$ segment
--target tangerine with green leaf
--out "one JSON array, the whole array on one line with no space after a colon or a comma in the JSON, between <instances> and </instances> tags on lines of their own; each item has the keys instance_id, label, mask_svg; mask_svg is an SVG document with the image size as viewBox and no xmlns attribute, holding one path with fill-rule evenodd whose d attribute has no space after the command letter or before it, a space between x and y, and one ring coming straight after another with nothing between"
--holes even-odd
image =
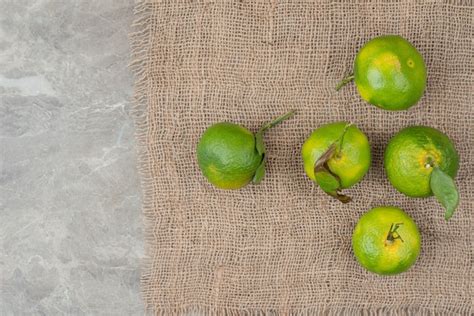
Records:
<instances>
[{"instance_id":1,"label":"tangerine with green leaf","mask_svg":"<svg viewBox=\"0 0 474 316\"><path fill-rule=\"evenodd\" d=\"M365 44L360 50L356 56L354 64L353 74L342 80L335 89L339 90L344 85L353 80L361 97L367 102L385 110L405 110L417 103L422 96L424 92L426 84L426 67L422 56L412 44L401 36L391 35L387 35L374 38Z\"/></svg>"},{"instance_id":2,"label":"tangerine with green leaf","mask_svg":"<svg viewBox=\"0 0 474 316\"><path fill-rule=\"evenodd\" d=\"M416 261L420 252L421 244L421 238L416 224L404 211L399 208L391 206L383 206L374 208L363 215L359 220L355 227L352 237L352 247L355 255L358 261L363 267L372 272L383 275L392 275L401 273L409 269Z\"/></svg>"},{"instance_id":3,"label":"tangerine with green leaf","mask_svg":"<svg viewBox=\"0 0 474 316\"><path fill-rule=\"evenodd\" d=\"M423 126L412 126L403 129L396 134L389 142L386 148L384 156L384 165L388 179L395 188L402 193L410 197L428 197L434 194L440 202L446 209L445 218L449 219L452 215L459 202L459 196L454 181L456 175L459 167L459 157L452 141L442 132L434 128Z\"/></svg>"},{"instance_id":4,"label":"tangerine with green leaf","mask_svg":"<svg viewBox=\"0 0 474 316\"><path fill-rule=\"evenodd\" d=\"M269 129L292 116L294 112L292 111L264 125L255 135L246 128L237 124L228 122L223 122L217 123L207 128L201 137L197 146L197 158L199 166L203 174L211 184L222 189L238 189L243 187L252 181L256 184L262 180L265 172L265 148L263 140L264 133Z\"/></svg>"},{"instance_id":5,"label":"tangerine with green leaf","mask_svg":"<svg viewBox=\"0 0 474 316\"><path fill-rule=\"evenodd\" d=\"M328 194L338 199L342 202L349 202L350 198L340 192L343 189L349 188L360 181L366 175L371 163L371 156L370 145L366 136L356 125L345 122L337 122L326 124L314 130L304 143L301 150L305 171L309 178L315 182Z\"/></svg>"}]
</instances>

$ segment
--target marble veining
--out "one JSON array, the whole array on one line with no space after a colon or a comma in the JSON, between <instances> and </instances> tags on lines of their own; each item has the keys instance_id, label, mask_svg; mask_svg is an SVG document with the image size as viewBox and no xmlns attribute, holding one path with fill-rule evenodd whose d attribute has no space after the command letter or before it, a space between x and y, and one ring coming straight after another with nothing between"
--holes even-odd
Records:
<instances>
[{"instance_id":1,"label":"marble veining","mask_svg":"<svg viewBox=\"0 0 474 316\"><path fill-rule=\"evenodd\" d=\"M71 1L36 0L0 0L0 315L140 315L144 314L139 285L140 260L143 256L143 240L141 210L141 193L137 174L133 124L130 114L133 79L127 66L129 62L129 26L133 18L133 0Z\"/></svg>"}]
</instances>

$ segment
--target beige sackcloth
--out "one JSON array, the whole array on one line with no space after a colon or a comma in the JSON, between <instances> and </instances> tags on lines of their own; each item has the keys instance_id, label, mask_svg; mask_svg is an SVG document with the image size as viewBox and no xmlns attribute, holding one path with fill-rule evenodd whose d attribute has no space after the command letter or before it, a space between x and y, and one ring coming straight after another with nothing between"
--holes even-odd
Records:
<instances>
[{"instance_id":1,"label":"beige sackcloth","mask_svg":"<svg viewBox=\"0 0 474 316\"><path fill-rule=\"evenodd\" d=\"M470 1L210 1L138 1L132 39L132 69L136 76L136 102L134 107L143 191L147 254L142 273L142 292L147 309L161 315L197 313L208 315L433 315L469 315L473 314L473 200L474 120L473 93L473 44L474 4ZM455 143L462 163L456 180L462 201L450 222L444 221L444 211L435 198L416 199L405 197L390 185L383 171L383 151L390 137L404 127L417 124L432 126L446 133ZM407 111L391 112L379 109L362 101L353 82L337 93L334 88L338 81L352 71L354 57L363 44L375 36L396 33L411 41L424 57L429 75L426 91L420 102ZM196 159L196 144L206 127L222 120L241 124L255 132L265 122L290 110L298 111L294 117L267 132L265 138L268 158L267 173L261 184L230 191L216 189L207 182L199 170ZM300 152L302 144L311 131L322 124L341 120L352 121L367 134L372 147L373 163L364 180L346 192L354 202L343 204L327 196L305 176ZM406 273L390 277L371 274L358 265L351 249L351 236L355 223L364 212L380 204L402 207L418 224L422 237L422 251L416 264Z\"/></svg>"}]
</instances>

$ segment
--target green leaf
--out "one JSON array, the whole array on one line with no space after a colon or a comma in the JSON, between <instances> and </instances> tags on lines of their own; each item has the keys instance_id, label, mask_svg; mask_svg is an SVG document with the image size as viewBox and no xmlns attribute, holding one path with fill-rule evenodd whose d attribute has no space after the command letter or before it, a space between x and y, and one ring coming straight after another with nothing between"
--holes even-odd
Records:
<instances>
[{"instance_id":1,"label":"green leaf","mask_svg":"<svg viewBox=\"0 0 474 316\"><path fill-rule=\"evenodd\" d=\"M340 178L329 169L328 162L336 153L337 144L333 143L320 157L316 162L314 168L314 172L316 181L321 188L329 195L337 199L343 203L351 202L349 201L353 200L348 196L344 195L339 192L341 186L340 182Z\"/></svg>"},{"instance_id":2,"label":"green leaf","mask_svg":"<svg viewBox=\"0 0 474 316\"><path fill-rule=\"evenodd\" d=\"M263 156L265 153L265 147L263 139L264 130L260 130L260 131L256 133L255 138L255 143L256 149L259 155Z\"/></svg>"},{"instance_id":3,"label":"green leaf","mask_svg":"<svg viewBox=\"0 0 474 316\"><path fill-rule=\"evenodd\" d=\"M259 184L262 180L265 174L265 169L266 159L262 159L262 161L261 163L256 170L255 174L252 181L255 184Z\"/></svg>"},{"instance_id":4,"label":"green leaf","mask_svg":"<svg viewBox=\"0 0 474 316\"><path fill-rule=\"evenodd\" d=\"M316 172L315 175L316 181L322 189L326 192L332 192L338 190L340 186L339 180L331 174L329 172L323 171L319 171L321 172Z\"/></svg>"},{"instance_id":5,"label":"green leaf","mask_svg":"<svg viewBox=\"0 0 474 316\"><path fill-rule=\"evenodd\" d=\"M315 163L314 168L314 173L316 181L321 188L326 192L332 192L338 190L340 187L340 183L339 179L336 175L331 172L327 164L329 160L333 157L336 151L336 144L334 143L321 155Z\"/></svg>"},{"instance_id":6,"label":"green leaf","mask_svg":"<svg viewBox=\"0 0 474 316\"><path fill-rule=\"evenodd\" d=\"M445 215L445 219L448 220L451 218L455 210L459 203L459 195L453 178L444 172L439 168L435 167L431 174L430 183L431 189L439 202L441 203L446 210Z\"/></svg>"}]
</instances>

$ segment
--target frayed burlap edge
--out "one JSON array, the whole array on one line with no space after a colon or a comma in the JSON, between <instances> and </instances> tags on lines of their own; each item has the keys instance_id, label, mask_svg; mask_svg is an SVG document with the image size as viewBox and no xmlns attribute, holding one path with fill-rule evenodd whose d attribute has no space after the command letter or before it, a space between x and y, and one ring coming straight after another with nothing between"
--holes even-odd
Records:
<instances>
[{"instance_id":1,"label":"frayed burlap edge","mask_svg":"<svg viewBox=\"0 0 474 316\"><path fill-rule=\"evenodd\" d=\"M419 316L464 315L470 315L471 310L467 307L465 310L449 311L440 311L428 310L424 308L414 307L370 307L366 308L350 307L328 307L322 308L314 307L300 310L283 312L277 311L270 309L255 310L226 308L217 309L209 306L183 306L178 309L154 309L148 304L147 309L148 311L160 316L177 315L194 315L198 316L205 315L218 316L222 315L239 316L275 316L279 315L292 316L334 315L351 315L374 316Z\"/></svg>"},{"instance_id":2,"label":"frayed burlap edge","mask_svg":"<svg viewBox=\"0 0 474 316\"><path fill-rule=\"evenodd\" d=\"M135 139L138 158L138 169L140 180L142 196L142 210L143 214L145 247L145 256L142 260L141 265L141 294L145 304L146 311L152 312L153 308L150 302L150 298L145 296L143 284L148 278L151 270L152 260L150 256L152 252L152 227L153 217L150 211L153 209L153 195L151 194L152 186L150 167L151 161L149 151L147 147L147 137L149 122L149 117L147 112L148 106L148 98L150 94L148 66L149 63L151 43L151 2L146 0L140 0L135 2L134 13L134 18L129 36L131 53L131 59L129 67L135 79L134 88L133 103L131 111L131 116L133 117L135 129Z\"/></svg>"},{"instance_id":3,"label":"frayed burlap edge","mask_svg":"<svg viewBox=\"0 0 474 316\"><path fill-rule=\"evenodd\" d=\"M131 60L129 67L135 79L134 87L133 104L131 111L135 127L135 135L138 157L138 168L142 192L142 204L144 219L145 256L142 260L141 269L141 292L144 302L146 312L158 315L246 315L250 316L271 315L354 315L365 315L369 316L386 315L400 316L405 315L444 315L448 313L466 315L473 313L472 308L466 306L443 311L411 306L397 307L393 306L363 306L339 307L335 306L329 307L318 306L305 309L292 310L283 312L271 309L252 309L216 308L212 306L184 305L177 308L163 308L155 306L153 297L147 297L144 286L150 279L152 272L153 234L154 211L155 207L154 197L152 193L153 188L151 172L153 162L151 158L147 142L151 117L148 114L149 97L152 93L148 71L151 58L152 18L152 9L153 4L160 1L140 0L135 2L134 13L134 20L131 26L131 33L129 34L131 51ZM470 0L445 0L446 3L457 6L470 6L474 3ZM368 0L349 0L345 2L380 2Z\"/></svg>"}]
</instances>

